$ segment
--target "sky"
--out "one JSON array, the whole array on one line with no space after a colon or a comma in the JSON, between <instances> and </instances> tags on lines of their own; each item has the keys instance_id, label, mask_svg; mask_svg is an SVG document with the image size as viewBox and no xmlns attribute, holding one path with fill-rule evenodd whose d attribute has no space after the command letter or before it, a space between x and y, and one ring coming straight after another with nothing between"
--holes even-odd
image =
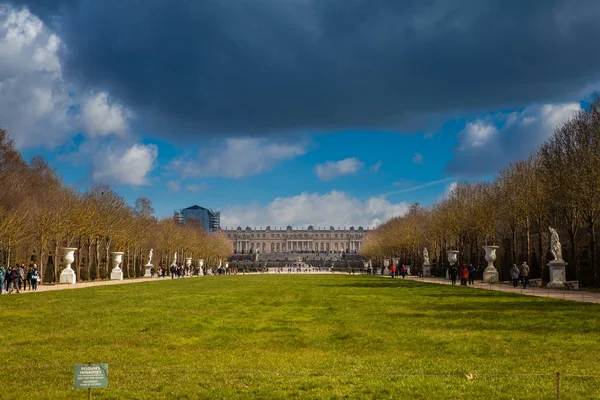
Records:
<instances>
[{"instance_id":1,"label":"sky","mask_svg":"<svg viewBox=\"0 0 600 400\"><path fill-rule=\"evenodd\" d=\"M0 122L27 159L41 154L68 184L84 191L96 182L108 183L131 203L139 196L151 198L158 217L172 216L173 211L196 204L221 211L222 227L352 226L374 227L402 213L414 202L429 206L444 198L460 180L491 180L502 167L531 153L600 88L600 30L600 1L534 0L525 1L459 0L399 1L385 0L206 0L202 1L132 0L0 0Z\"/></svg>"}]
</instances>

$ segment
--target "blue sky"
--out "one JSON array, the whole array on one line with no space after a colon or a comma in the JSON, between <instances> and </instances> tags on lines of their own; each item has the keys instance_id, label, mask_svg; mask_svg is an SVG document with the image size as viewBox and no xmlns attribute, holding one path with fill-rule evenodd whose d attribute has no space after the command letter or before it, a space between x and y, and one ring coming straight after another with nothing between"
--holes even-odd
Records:
<instances>
[{"instance_id":1,"label":"blue sky","mask_svg":"<svg viewBox=\"0 0 600 400\"><path fill-rule=\"evenodd\" d=\"M373 226L402 213L415 201L428 206L443 198L457 180L492 179L498 170L536 149L560 123L569 118L600 85L600 55L580 40L600 41L600 5L593 1L574 7L566 1L534 2L526 10L491 1L425 2L403 5L383 1L377 9L369 2L329 2L330 8L312 0L249 2L213 9L211 4L193 3L187 8L180 3L147 0L155 6L137 10L134 2L0 1L0 124L7 129L26 158L42 154L67 182L84 191L96 182L109 183L131 203L139 196L151 198L158 216L170 216L173 210L197 204L222 211L222 226L351 226ZM129 23L132 13L138 15L135 24ZM586 59L574 66L571 59Z\"/></svg>"}]
</instances>

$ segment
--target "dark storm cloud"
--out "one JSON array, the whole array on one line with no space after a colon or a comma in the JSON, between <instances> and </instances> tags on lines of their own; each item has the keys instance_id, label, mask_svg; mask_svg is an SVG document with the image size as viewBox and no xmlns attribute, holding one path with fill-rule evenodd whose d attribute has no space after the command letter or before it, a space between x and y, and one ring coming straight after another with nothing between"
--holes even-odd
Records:
<instances>
[{"instance_id":1,"label":"dark storm cloud","mask_svg":"<svg viewBox=\"0 0 600 400\"><path fill-rule=\"evenodd\" d=\"M531 102L568 100L588 84L600 81L600 2L593 0L462 1L332 0L215 0L189 1L143 0L34 0L21 2L57 30L67 47L63 55L66 75L91 88L108 90L159 130L173 129L204 134L244 132L254 134L296 131L371 128L393 129L422 128L425 121L435 116L516 106Z\"/></svg>"}]
</instances>

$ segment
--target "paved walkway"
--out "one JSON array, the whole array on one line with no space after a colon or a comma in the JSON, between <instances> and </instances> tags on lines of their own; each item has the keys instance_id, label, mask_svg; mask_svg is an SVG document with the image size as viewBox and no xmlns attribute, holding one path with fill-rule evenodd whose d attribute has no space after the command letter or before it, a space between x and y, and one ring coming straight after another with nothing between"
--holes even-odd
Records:
<instances>
[{"instance_id":1,"label":"paved walkway","mask_svg":"<svg viewBox=\"0 0 600 400\"><path fill-rule=\"evenodd\" d=\"M583 290L572 291L560 290L556 290L537 287L529 287L523 290L522 287L515 288L510 284L492 284L476 281L474 287L478 289L499 291L507 293L518 294L533 296L559 299L600 304L600 293L583 291ZM420 278L415 276L411 276L406 279L430 283L446 285L451 285L451 281L441 278ZM460 280L457 280L457 286L460 286Z\"/></svg>"},{"instance_id":2,"label":"paved walkway","mask_svg":"<svg viewBox=\"0 0 600 400\"><path fill-rule=\"evenodd\" d=\"M515 289L512 285L502 284L492 284L476 281L473 287L477 289L499 291L507 293L517 294L558 299L600 304L600 293L581 291L571 291L555 290L536 287L530 287L523 289L520 287ZM79 289L83 288L100 286L146 282L163 281L171 280L170 275L163 278L143 278L127 279L120 281L114 280L92 281L81 282L74 285L67 284L45 285L38 286L38 292L58 290ZM451 285L451 281L441 278L421 278L414 276L408 276L406 279L413 281L417 281L434 284ZM327 272L304 272L300 274L330 274ZM21 294L34 293L32 290L23 291L22 289ZM194 278L203 278L201 277L186 277L183 279ZM245 275L253 275L258 273L246 273ZM280 275L289 275L285 272ZM240 273L240 277L244 275ZM277 273L269 273L274 275ZM3 295L7 293L3 291ZM388 278L390 276L383 276ZM297 273L291 273L292 275Z\"/></svg>"}]
</instances>

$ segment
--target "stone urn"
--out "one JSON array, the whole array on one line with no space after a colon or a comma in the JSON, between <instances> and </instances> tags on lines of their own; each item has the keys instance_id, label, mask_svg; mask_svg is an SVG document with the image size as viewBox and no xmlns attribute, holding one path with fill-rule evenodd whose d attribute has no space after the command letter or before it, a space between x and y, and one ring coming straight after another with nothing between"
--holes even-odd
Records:
<instances>
[{"instance_id":1,"label":"stone urn","mask_svg":"<svg viewBox=\"0 0 600 400\"><path fill-rule=\"evenodd\" d=\"M75 261L74 253L78 248L69 248L63 247L61 249L63 253L63 261L65 264L65 269L61 272L59 283L76 284L76 276L75 272L70 265Z\"/></svg>"},{"instance_id":2,"label":"stone urn","mask_svg":"<svg viewBox=\"0 0 600 400\"><path fill-rule=\"evenodd\" d=\"M113 263L113 269L111 270L111 274L110 279L113 280L123 280L123 273L120 267L120 266L122 262L124 253L122 252L111 252L112 259Z\"/></svg>"},{"instance_id":3,"label":"stone urn","mask_svg":"<svg viewBox=\"0 0 600 400\"><path fill-rule=\"evenodd\" d=\"M488 263L488 265L484 271L483 276L483 282L499 282L499 275L497 270L494 266L494 262L497 260L496 251L499 247L497 246L482 246L485 251L485 259Z\"/></svg>"},{"instance_id":4,"label":"stone urn","mask_svg":"<svg viewBox=\"0 0 600 400\"><path fill-rule=\"evenodd\" d=\"M459 251L455 250L449 250L445 253L447 253L447 259L450 265L451 266L455 266L453 265L457 263ZM449 268L447 268L446 271L446 279L448 280L450 279L449 272Z\"/></svg>"}]
</instances>

